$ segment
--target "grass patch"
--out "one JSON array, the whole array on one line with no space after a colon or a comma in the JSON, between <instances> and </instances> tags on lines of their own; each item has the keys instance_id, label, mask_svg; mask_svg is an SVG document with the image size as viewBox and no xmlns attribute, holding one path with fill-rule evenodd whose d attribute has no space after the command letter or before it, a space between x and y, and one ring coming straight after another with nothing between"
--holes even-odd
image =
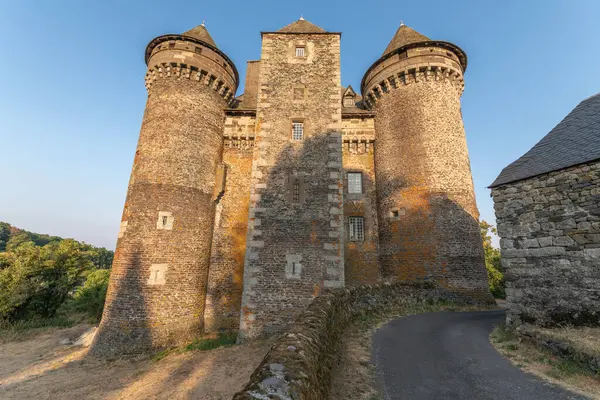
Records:
<instances>
[{"instance_id":1,"label":"grass patch","mask_svg":"<svg viewBox=\"0 0 600 400\"><path fill-rule=\"evenodd\" d=\"M185 346L165 349L156 353L152 358L155 363L165 358L171 354L179 354L190 351L204 351L213 350L222 347L230 347L236 344L237 334L221 334L215 338L197 339Z\"/></svg>"},{"instance_id":2,"label":"grass patch","mask_svg":"<svg viewBox=\"0 0 600 400\"><path fill-rule=\"evenodd\" d=\"M74 316L59 316L45 319L39 318L27 320L22 320L11 322L4 320L0 320L0 343L4 343L14 341L20 341L28 339L38 334L43 333L49 330L57 328L69 328L81 322L86 318L80 315Z\"/></svg>"},{"instance_id":3,"label":"grass patch","mask_svg":"<svg viewBox=\"0 0 600 400\"><path fill-rule=\"evenodd\" d=\"M516 366L545 380L594 399L600 399L600 375L596 375L592 372L569 359L556 356L547 349L540 348L529 342L521 339L502 324L494 329L490 335L490 341L502 355L508 359Z\"/></svg>"},{"instance_id":4,"label":"grass patch","mask_svg":"<svg viewBox=\"0 0 600 400\"><path fill-rule=\"evenodd\" d=\"M200 350L202 351L215 349L221 347L229 347L235 345L236 341L236 335L220 335L216 338L208 339L198 339L189 344L185 346L184 351L191 351Z\"/></svg>"}]
</instances>

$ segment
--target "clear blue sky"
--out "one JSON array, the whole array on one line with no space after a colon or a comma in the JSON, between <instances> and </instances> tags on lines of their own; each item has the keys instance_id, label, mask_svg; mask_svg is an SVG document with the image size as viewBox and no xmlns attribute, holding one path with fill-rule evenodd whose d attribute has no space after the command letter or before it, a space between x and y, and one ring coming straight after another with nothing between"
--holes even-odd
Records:
<instances>
[{"instance_id":1,"label":"clear blue sky","mask_svg":"<svg viewBox=\"0 0 600 400\"><path fill-rule=\"evenodd\" d=\"M246 61L260 58L260 31L273 31L295 20L300 16L330 31L342 31L342 82L358 89L363 73L380 55L402 21L430 38L454 42L467 52L469 60L462 105L477 199L482 218L495 223L492 201L487 187L503 168L534 145L580 101L600 90L600 23L600 0L533 1L367 1L265 1L191 2L59 0L52 1L0 0L0 35L3 39L0 61L0 139L2 178L0 189L0 220L28 230L74 238L114 249L146 96L144 85L145 66L143 56L146 44L159 34L184 32L204 21L218 46L234 61L243 78Z\"/></svg>"}]
</instances>

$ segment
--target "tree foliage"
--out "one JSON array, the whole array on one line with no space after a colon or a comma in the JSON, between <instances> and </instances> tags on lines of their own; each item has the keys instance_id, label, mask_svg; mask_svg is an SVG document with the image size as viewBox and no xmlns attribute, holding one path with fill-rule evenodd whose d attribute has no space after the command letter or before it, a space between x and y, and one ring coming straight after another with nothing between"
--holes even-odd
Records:
<instances>
[{"instance_id":1,"label":"tree foliage","mask_svg":"<svg viewBox=\"0 0 600 400\"><path fill-rule=\"evenodd\" d=\"M480 223L480 227L484 250L485 262L487 271L489 288L495 298L504 298L505 296L503 271L501 265L501 254L500 250L492 245L490 232L492 234L496 234L496 228L488 223L483 219Z\"/></svg>"},{"instance_id":2,"label":"tree foliage","mask_svg":"<svg viewBox=\"0 0 600 400\"><path fill-rule=\"evenodd\" d=\"M73 310L86 313L95 319L101 315L113 252L103 248L98 248L70 239L64 239L53 236L41 235L16 229L3 222L0 226L0 238L3 242L5 252L0 253L0 320L14 321L36 318L50 318L56 315L61 306L73 302ZM9 233L8 237L4 234L7 229Z\"/></svg>"}]
</instances>

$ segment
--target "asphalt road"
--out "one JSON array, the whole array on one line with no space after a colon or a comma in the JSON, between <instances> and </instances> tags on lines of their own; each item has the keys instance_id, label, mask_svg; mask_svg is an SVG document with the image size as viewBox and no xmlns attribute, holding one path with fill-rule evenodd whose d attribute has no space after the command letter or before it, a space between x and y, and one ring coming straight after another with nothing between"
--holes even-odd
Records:
<instances>
[{"instance_id":1,"label":"asphalt road","mask_svg":"<svg viewBox=\"0 0 600 400\"><path fill-rule=\"evenodd\" d=\"M426 399L473 399L482 400L517 399L522 400L586 399L581 396L551 385L529 374L523 372L501 356L491 345L488 337L493 328L504 321L504 310L494 311L457 313L449 312L431 313L400 318L392 321L376 332L373 339L373 356L377 369L378 379L386 400L397 399L421 400Z\"/></svg>"}]
</instances>

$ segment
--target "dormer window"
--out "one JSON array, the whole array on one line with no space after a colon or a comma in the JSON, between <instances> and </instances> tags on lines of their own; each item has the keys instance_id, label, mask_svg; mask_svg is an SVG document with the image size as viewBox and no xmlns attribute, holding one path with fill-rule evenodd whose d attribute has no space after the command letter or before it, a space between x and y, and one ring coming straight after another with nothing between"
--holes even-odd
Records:
<instances>
[{"instance_id":1,"label":"dormer window","mask_svg":"<svg viewBox=\"0 0 600 400\"><path fill-rule=\"evenodd\" d=\"M297 46L295 49L295 53L296 57L305 57L305 47L303 46Z\"/></svg>"},{"instance_id":2,"label":"dormer window","mask_svg":"<svg viewBox=\"0 0 600 400\"><path fill-rule=\"evenodd\" d=\"M355 104L354 97L350 96L345 96L343 102L344 107L353 107Z\"/></svg>"}]
</instances>

